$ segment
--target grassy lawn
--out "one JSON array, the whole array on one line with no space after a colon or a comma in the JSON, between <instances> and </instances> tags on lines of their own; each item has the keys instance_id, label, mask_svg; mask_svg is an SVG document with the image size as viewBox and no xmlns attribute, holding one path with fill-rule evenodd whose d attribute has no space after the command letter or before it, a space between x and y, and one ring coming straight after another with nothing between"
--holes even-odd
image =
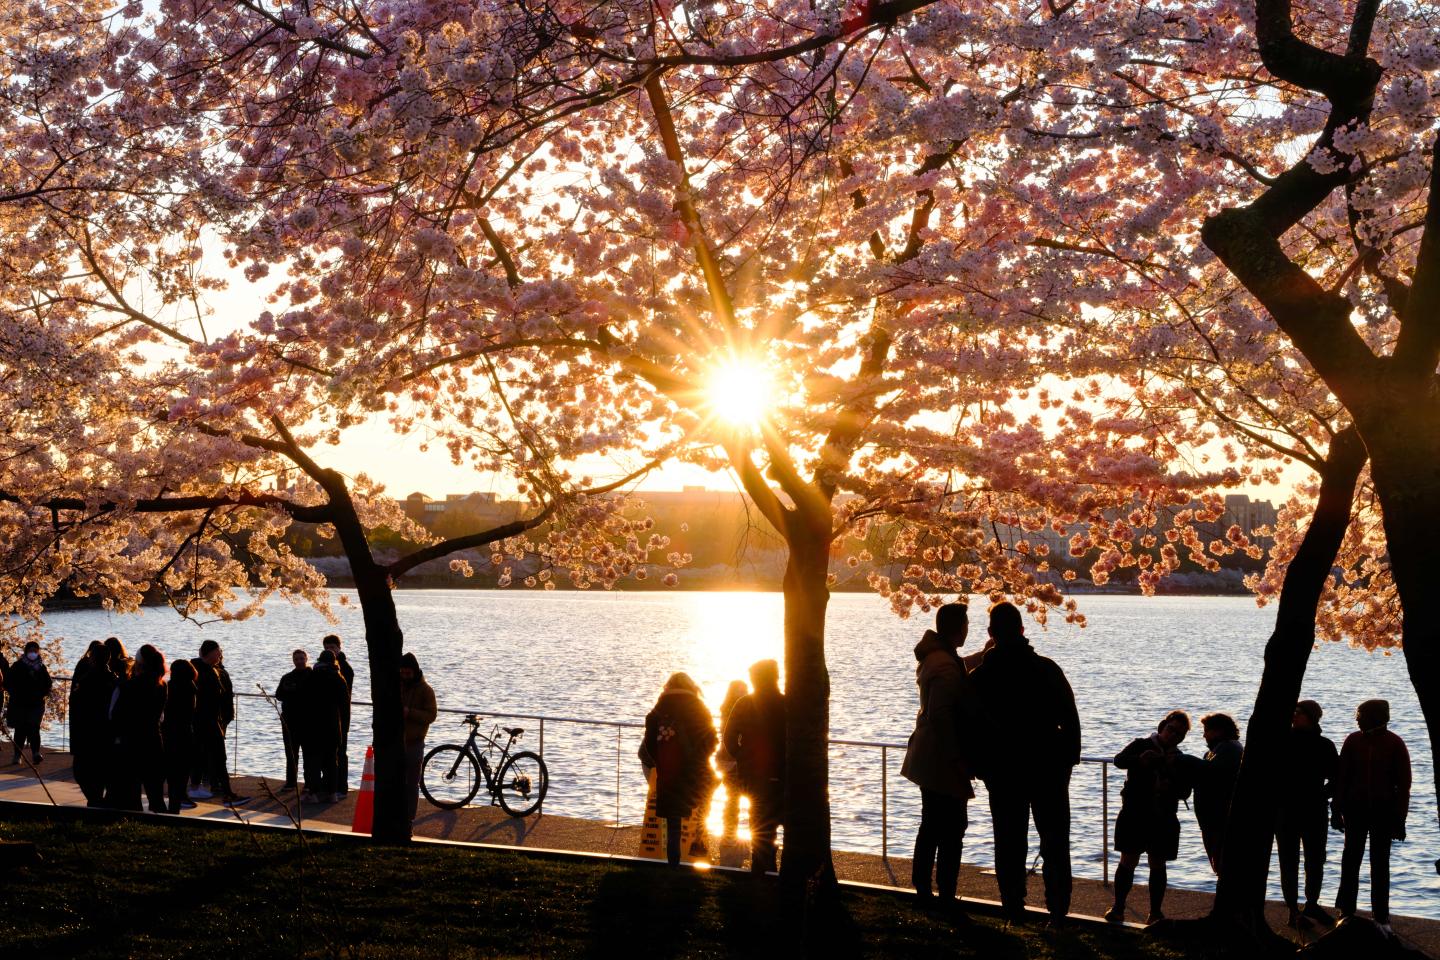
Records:
<instances>
[{"instance_id":1,"label":"grassy lawn","mask_svg":"<svg viewBox=\"0 0 1440 960\"><path fill-rule=\"evenodd\" d=\"M744 957L796 955L779 936L774 884L737 877L595 862L576 863L495 852L421 846L399 850L311 836L303 846L293 834L256 830L179 828L120 822L21 820L0 823L0 838L34 841L44 862L0 876L0 957L145 958L202 957L211 960L308 957L327 958L611 957ZM989 917L953 920L917 913L904 898L847 891L843 898L850 918L826 956L1025 958L1146 960L1196 955L1129 932L1081 929L1010 928Z\"/></svg>"}]
</instances>

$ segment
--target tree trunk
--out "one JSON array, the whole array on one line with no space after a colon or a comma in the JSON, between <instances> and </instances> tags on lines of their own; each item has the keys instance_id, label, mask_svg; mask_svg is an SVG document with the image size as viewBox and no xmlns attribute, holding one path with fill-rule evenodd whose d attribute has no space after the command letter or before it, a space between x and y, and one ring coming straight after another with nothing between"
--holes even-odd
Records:
<instances>
[{"instance_id":1,"label":"tree trunk","mask_svg":"<svg viewBox=\"0 0 1440 960\"><path fill-rule=\"evenodd\" d=\"M364 619L373 708L372 731L375 760L373 839L380 842L405 843L411 838L411 822L404 789L403 721L398 663L403 651L403 637L394 603L389 574L373 560L367 536L343 482L335 473L326 485L337 517L335 526L352 571Z\"/></svg>"},{"instance_id":2,"label":"tree trunk","mask_svg":"<svg viewBox=\"0 0 1440 960\"><path fill-rule=\"evenodd\" d=\"M1367 455L1353 426L1335 437L1321 472L1321 488L1312 521L1285 573L1273 633L1267 644L1261 681L1248 727L1245 752L1230 810L1213 916L1261 930L1281 773L1291 719L1315 638L1315 620L1319 600L1350 521L1355 487Z\"/></svg>"},{"instance_id":3,"label":"tree trunk","mask_svg":"<svg viewBox=\"0 0 1440 960\"><path fill-rule=\"evenodd\" d=\"M1440 404L1430 399L1404 407L1403 414L1377 418L1377 424L1361 424L1372 459L1372 474L1382 510L1390 566L1402 609L1402 643L1407 669L1425 719L1432 755L1440 758L1440 609L1436 606L1435 593L1440 564L1436 559L1436 544L1440 542ZM1440 765L1435 766L1436 784L1440 790Z\"/></svg>"},{"instance_id":4,"label":"tree trunk","mask_svg":"<svg viewBox=\"0 0 1440 960\"><path fill-rule=\"evenodd\" d=\"M813 883L824 891L834 889L828 787L829 679L824 650L825 619L829 596L827 584L830 532L795 523L787 534L789 553L783 584L787 718L786 733L787 759L782 886L789 896L800 898Z\"/></svg>"}]
</instances>

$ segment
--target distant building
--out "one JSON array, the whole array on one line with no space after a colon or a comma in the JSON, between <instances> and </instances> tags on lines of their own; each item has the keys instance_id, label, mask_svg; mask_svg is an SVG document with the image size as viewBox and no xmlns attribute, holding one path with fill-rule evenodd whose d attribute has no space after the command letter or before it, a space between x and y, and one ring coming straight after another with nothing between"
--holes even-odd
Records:
<instances>
[{"instance_id":1,"label":"distant building","mask_svg":"<svg viewBox=\"0 0 1440 960\"><path fill-rule=\"evenodd\" d=\"M404 511L410 519L440 533L453 533L486 528L513 521L520 516L522 505L519 501L501 500L495 492L474 492L467 494L447 494L444 500L432 499L424 493L414 492L404 500Z\"/></svg>"}]
</instances>

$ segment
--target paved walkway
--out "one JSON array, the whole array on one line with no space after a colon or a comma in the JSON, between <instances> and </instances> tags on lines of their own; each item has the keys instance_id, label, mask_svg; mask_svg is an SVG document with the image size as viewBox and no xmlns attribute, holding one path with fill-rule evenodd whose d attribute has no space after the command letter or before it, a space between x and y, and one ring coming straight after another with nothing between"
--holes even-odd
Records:
<instances>
[{"instance_id":1,"label":"paved walkway","mask_svg":"<svg viewBox=\"0 0 1440 960\"><path fill-rule=\"evenodd\" d=\"M620 826L549 814L514 820L495 807L472 807L451 811L437 809L422 798L414 829L417 838L461 843L582 852L621 857L636 857L640 850L640 826ZM234 779L235 790L252 798L249 804L232 809L205 801L180 816L293 829L297 812L296 794L279 790L276 781L241 776ZM40 766L43 784L26 767L0 766L0 801L84 807L85 801L71 774L69 754L51 751ZM910 860L836 850L834 857L837 873L842 880L891 888L909 888ZM349 832L358 793L352 791L348 797L334 804L307 805L298 811L305 829L327 832ZM1432 956L1440 957L1440 921L1407 917L1393 917L1393 927L1405 941ZM1111 890L1097 880L1076 878L1072 914L1098 918L1111 903ZM1207 915L1214 897L1210 893L1170 888L1165 903L1167 915L1176 919L1197 918ZM966 898L992 902L997 896L993 872L965 865L959 891ZM739 869L748 865L748 845L733 838L711 839L712 864ZM1138 883L1130 897L1129 921L1139 923L1148 909L1148 890ZM1275 930L1285 930L1286 911L1282 903L1270 902L1266 914ZM1029 903L1043 904L1043 886L1037 874L1029 879ZM1305 933L1288 932L1304 942Z\"/></svg>"}]
</instances>

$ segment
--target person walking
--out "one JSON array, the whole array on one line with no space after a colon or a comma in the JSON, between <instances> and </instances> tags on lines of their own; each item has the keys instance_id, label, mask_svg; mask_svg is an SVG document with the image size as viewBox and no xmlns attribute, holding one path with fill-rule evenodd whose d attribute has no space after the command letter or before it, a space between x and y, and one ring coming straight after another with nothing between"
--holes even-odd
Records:
<instances>
[{"instance_id":1,"label":"person walking","mask_svg":"<svg viewBox=\"0 0 1440 960\"><path fill-rule=\"evenodd\" d=\"M402 655L400 662L401 700L403 712L405 776L405 787L410 819L414 821L418 808L419 786L426 734L439 713L434 690L424 678L423 673L414 654L408 652Z\"/></svg>"},{"instance_id":2,"label":"person walking","mask_svg":"<svg viewBox=\"0 0 1440 960\"><path fill-rule=\"evenodd\" d=\"M1276 839L1282 895L1289 910L1289 925L1299 927L1315 921L1327 926L1333 925L1333 918L1318 904L1325 866L1328 828L1328 802L1333 793L1339 758L1334 743L1321 734L1320 720L1324 712L1315 700L1302 700L1296 705L1284 761L1277 814ZM1303 843L1305 866L1305 901L1302 911L1298 899L1300 850Z\"/></svg>"},{"instance_id":3,"label":"person walking","mask_svg":"<svg viewBox=\"0 0 1440 960\"><path fill-rule=\"evenodd\" d=\"M194 808L197 804L187 795L195 749L194 727L196 716L197 686L197 672L191 661L181 659L171 664L162 724L162 735L167 791L167 808L169 813L177 814L183 809Z\"/></svg>"},{"instance_id":4,"label":"person walking","mask_svg":"<svg viewBox=\"0 0 1440 960\"><path fill-rule=\"evenodd\" d=\"M341 712L341 724L339 741L337 745L337 766L336 773L338 786L335 791L341 798L348 794L349 773L348 750L348 738L351 721L351 704L355 679L355 672L342 649L342 641L338 635L331 634L324 637L322 641L323 649L333 655L338 670L346 685L346 697Z\"/></svg>"},{"instance_id":5,"label":"person walking","mask_svg":"<svg viewBox=\"0 0 1440 960\"><path fill-rule=\"evenodd\" d=\"M983 734L975 755L988 792L994 830L996 874L1004 913L1014 923L1025 919L1026 867L1029 822L1032 814L1040 840L1046 905L1051 917L1062 918L1068 913L1072 890L1069 790L1072 769L1080 760L1081 730L1074 694L1060 666L1036 653L1025 636L1021 612L1012 604L1002 601L989 608L989 631L993 644L971 676L982 707Z\"/></svg>"},{"instance_id":6,"label":"person walking","mask_svg":"<svg viewBox=\"0 0 1440 960\"><path fill-rule=\"evenodd\" d=\"M753 692L737 701L723 730L725 749L736 760L738 781L750 801L749 816L751 836L751 872L757 875L777 870L777 834L783 819L786 767L786 700L779 687L779 667L776 661L768 659L756 662L749 670Z\"/></svg>"},{"instance_id":7,"label":"person walking","mask_svg":"<svg viewBox=\"0 0 1440 960\"><path fill-rule=\"evenodd\" d=\"M1121 855L1114 878L1114 904L1103 917L1108 923L1123 924L1126 904L1141 853L1147 855L1149 866L1149 925L1164 919L1163 904L1168 882L1167 863L1177 859L1180 828L1177 805L1191 794L1186 757L1177 749L1191 728L1190 717L1182 710L1173 710L1162 719L1153 735L1133 740L1113 758L1116 768L1129 772L1121 794L1121 807L1115 823L1115 848Z\"/></svg>"},{"instance_id":8,"label":"person walking","mask_svg":"<svg viewBox=\"0 0 1440 960\"><path fill-rule=\"evenodd\" d=\"M297 649L292 652L293 669L282 677L277 685L275 697L281 704L282 741L285 754L285 778L281 789L297 790L304 708L303 698L309 679L308 653L301 649Z\"/></svg>"},{"instance_id":9,"label":"person walking","mask_svg":"<svg viewBox=\"0 0 1440 960\"><path fill-rule=\"evenodd\" d=\"M111 807L124 810L140 810L142 785L151 813L160 813L166 810L164 794L165 768L161 724L166 701L164 656L153 645L145 644L138 650L138 662L130 677L120 686L113 715L116 738L116 759L112 788L107 798Z\"/></svg>"},{"instance_id":10,"label":"person walking","mask_svg":"<svg viewBox=\"0 0 1440 960\"><path fill-rule=\"evenodd\" d=\"M197 767L209 783L208 789L195 786L200 778L192 775L190 797L196 799L218 798L227 805L238 805L248 802L249 798L238 795L231 788L227 767L225 743L225 728L233 717L233 690L230 686L228 672L222 673L223 651L216 640L208 639L201 643L200 655L190 661L196 672L196 700L193 726Z\"/></svg>"},{"instance_id":11,"label":"person walking","mask_svg":"<svg viewBox=\"0 0 1440 960\"><path fill-rule=\"evenodd\" d=\"M1389 860L1392 841L1405 841L1412 776L1410 757L1403 739L1386 728L1390 719L1389 702L1380 698L1361 702L1356 711L1357 732L1347 735L1339 755L1333 807L1333 826L1344 833L1341 874L1336 907L1343 920L1356 913L1360 868L1368 838L1372 919L1387 935L1391 933L1389 925Z\"/></svg>"},{"instance_id":12,"label":"person walking","mask_svg":"<svg viewBox=\"0 0 1440 960\"><path fill-rule=\"evenodd\" d=\"M343 709L348 700L348 690L332 650L327 650L321 653L309 674L308 684L303 696L306 711L303 736L305 791L300 799L305 803L332 803L338 800L339 774L338 761Z\"/></svg>"},{"instance_id":13,"label":"person walking","mask_svg":"<svg viewBox=\"0 0 1440 960\"><path fill-rule=\"evenodd\" d=\"M1238 725L1230 714L1212 713L1201 718L1203 733L1208 749L1202 762L1195 765L1194 810L1201 831L1203 844L1214 872L1219 874L1230 807L1243 756Z\"/></svg>"},{"instance_id":14,"label":"person walking","mask_svg":"<svg viewBox=\"0 0 1440 960\"><path fill-rule=\"evenodd\" d=\"M666 821L667 860L673 867L680 864L682 823L713 790L714 778L709 761L717 742L712 716L701 698L699 687L686 673L674 673L667 681L655 705L646 717L641 760L654 767L657 815Z\"/></svg>"},{"instance_id":15,"label":"person walking","mask_svg":"<svg viewBox=\"0 0 1440 960\"><path fill-rule=\"evenodd\" d=\"M5 687L8 695L5 712L14 740L14 752L11 763L20 764L24 746L29 743L32 763L39 764L43 759L40 733L46 699L52 688L52 680L42 659L38 642L33 640L25 643L21 656L5 672Z\"/></svg>"},{"instance_id":16,"label":"person walking","mask_svg":"<svg viewBox=\"0 0 1440 960\"><path fill-rule=\"evenodd\" d=\"M968 635L968 608L963 603L949 603L937 609L935 631L927 630L914 649L920 706L900 773L919 786L921 794L921 817L912 860L912 883L922 904L933 902L937 896L943 904L955 902L964 836L968 823L968 801L975 796L971 782L970 743L976 732L977 701L959 650ZM932 869L935 873L936 893L931 888Z\"/></svg>"}]
</instances>

